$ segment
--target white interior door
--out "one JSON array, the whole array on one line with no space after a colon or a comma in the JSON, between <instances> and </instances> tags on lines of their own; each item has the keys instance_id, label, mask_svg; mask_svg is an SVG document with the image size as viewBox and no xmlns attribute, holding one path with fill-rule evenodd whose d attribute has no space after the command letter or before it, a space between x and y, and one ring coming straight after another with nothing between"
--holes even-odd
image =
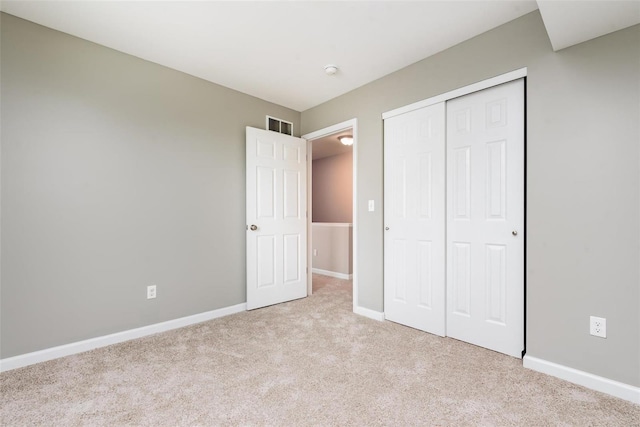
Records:
<instances>
[{"instance_id":1,"label":"white interior door","mask_svg":"<svg viewBox=\"0 0 640 427\"><path fill-rule=\"evenodd\" d=\"M246 127L246 211L247 229L246 233L247 257L247 309L254 309L307 296L307 240L306 197L307 179L306 140L270 131Z\"/></svg>"},{"instance_id":2,"label":"white interior door","mask_svg":"<svg viewBox=\"0 0 640 427\"><path fill-rule=\"evenodd\" d=\"M458 98L447 102L447 335L451 337L520 358L524 344L524 83L521 79Z\"/></svg>"},{"instance_id":3,"label":"white interior door","mask_svg":"<svg viewBox=\"0 0 640 427\"><path fill-rule=\"evenodd\" d=\"M445 335L445 112L444 103L440 103L384 120L384 169L385 173L384 202L385 237L384 242L384 311L386 319L441 336Z\"/></svg>"}]
</instances>

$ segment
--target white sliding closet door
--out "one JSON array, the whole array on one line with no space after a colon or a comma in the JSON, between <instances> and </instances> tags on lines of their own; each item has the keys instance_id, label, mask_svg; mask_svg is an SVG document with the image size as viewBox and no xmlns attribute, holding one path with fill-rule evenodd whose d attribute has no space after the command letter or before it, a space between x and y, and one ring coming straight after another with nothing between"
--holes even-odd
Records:
<instances>
[{"instance_id":1,"label":"white sliding closet door","mask_svg":"<svg viewBox=\"0 0 640 427\"><path fill-rule=\"evenodd\" d=\"M447 336L520 358L524 344L524 83L521 79L458 98L447 103Z\"/></svg>"},{"instance_id":2,"label":"white sliding closet door","mask_svg":"<svg viewBox=\"0 0 640 427\"><path fill-rule=\"evenodd\" d=\"M440 103L384 120L384 192L385 196L384 205L385 233L384 242L384 310L386 319L441 336L445 334L445 163L445 103Z\"/></svg>"}]
</instances>

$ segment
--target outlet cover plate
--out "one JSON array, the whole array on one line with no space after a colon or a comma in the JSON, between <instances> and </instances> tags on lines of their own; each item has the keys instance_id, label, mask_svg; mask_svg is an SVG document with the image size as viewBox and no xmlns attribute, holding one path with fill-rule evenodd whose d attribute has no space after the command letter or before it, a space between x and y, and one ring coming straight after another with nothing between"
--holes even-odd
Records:
<instances>
[{"instance_id":1,"label":"outlet cover plate","mask_svg":"<svg viewBox=\"0 0 640 427\"><path fill-rule=\"evenodd\" d=\"M594 316L590 316L590 334L599 337L606 338L606 319L604 318Z\"/></svg>"},{"instance_id":2,"label":"outlet cover plate","mask_svg":"<svg viewBox=\"0 0 640 427\"><path fill-rule=\"evenodd\" d=\"M147 299L152 299L156 298L156 285L150 285L152 286L147 286Z\"/></svg>"}]
</instances>

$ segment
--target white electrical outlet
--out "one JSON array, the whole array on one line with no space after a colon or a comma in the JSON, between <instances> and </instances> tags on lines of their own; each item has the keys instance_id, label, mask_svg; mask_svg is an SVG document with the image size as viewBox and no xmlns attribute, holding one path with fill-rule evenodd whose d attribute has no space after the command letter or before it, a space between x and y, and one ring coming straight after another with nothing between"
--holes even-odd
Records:
<instances>
[{"instance_id":1,"label":"white electrical outlet","mask_svg":"<svg viewBox=\"0 0 640 427\"><path fill-rule=\"evenodd\" d=\"M147 299L152 299L156 298L156 285L150 285L152 286L147 286Z\"/></svg>"},{"instance_id":2,"label":"white electrical outlet","mask_svg":"<svg viewBox=\"0 0 640 427\"><path fill-rule=\"evenodd\" d=\"M373 212L375 209L374 200L369 200L368 203L368 210L369 212Z\"/></svg>"},{"instance_id":3,"label":"white electrical outlet","mask_svg":"<svg viewBox=\"0 0 640 427\"><path fill-rule=\"evenodd\" d=\"M593 316L590 316L590 334L594 336L603 337L601 338L606 338L606 320L607 319Z\"/></svg>"}]
</instances>

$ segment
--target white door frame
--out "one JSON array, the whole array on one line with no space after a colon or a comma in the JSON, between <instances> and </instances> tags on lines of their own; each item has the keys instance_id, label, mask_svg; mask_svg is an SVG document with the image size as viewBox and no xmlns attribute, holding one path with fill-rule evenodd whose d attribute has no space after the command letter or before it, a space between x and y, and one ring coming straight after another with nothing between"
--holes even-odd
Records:
<instances>
[{"instance_id":1,"label":"white door frame","mask_svg":"<svg viewBox=\"0 0 640 427\"><path fill-rule=\"evenodd\" d=\"M357 119L355 118L303 135L302 138L307 140L307 153L312 153L311 145L314 140L352 128L353 142L352 150L353 162L352 170L353 182L353 210L352 214L353 234L353 282L353 308L355 313L358 302L357 248L358 246L357 207L357 148L358 140ZM307 252L308 260L312 260L312 241L311 237L312 227L312 183L311 179L312 165L312 155L308 155L307 162L307 171L308 175L307 184L307 208L308 214L307 221L308 245ZM312 295L312 269L308 267L308 295Z\"/></svg>"}]
</instances>

